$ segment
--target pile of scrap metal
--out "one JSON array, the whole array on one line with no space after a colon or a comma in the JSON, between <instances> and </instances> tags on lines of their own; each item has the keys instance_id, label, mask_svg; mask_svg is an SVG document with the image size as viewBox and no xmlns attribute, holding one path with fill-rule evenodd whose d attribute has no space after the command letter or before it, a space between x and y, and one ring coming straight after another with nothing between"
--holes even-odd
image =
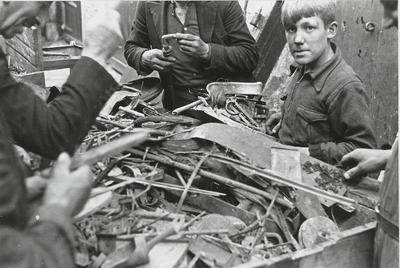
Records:
<instances>
[{"instance_id":1,"label":"pile of scrap metal","mask_svg":"<svg viewBox=\"0 0 400 268\"><path fill-rule=\"evenodd\" d=\"M145 133L146 139L140 146L116 148L114 153L93 164L93 169L96 175L92 196L81 213L75 217L76 235L76 262L79 267L230 267L262 260L310 247L327 240L341 230L340 223L349 221L351 214L357 207L357 202L343 196L347 188L342 181L341 171L309 157L300 155L297 150L279 144L257 131L259 116L251 119L236 104L245 101L250 104L248 110L266 109L259 103L258 94L226 94L226 103L220 108L205 107L225 123L210 123L204 124L192 118L170 113L162 113L142 98L140 90L129 87L116 93L105 106L95 125L81 146L78 153L85 155L131 133ZM332 208L338 204L347 214L335 214ZM242 128L226 124L225 119L242 124ZM214 90L219 89L217 84L213 84Z\"/></svg>"}]
</instances>

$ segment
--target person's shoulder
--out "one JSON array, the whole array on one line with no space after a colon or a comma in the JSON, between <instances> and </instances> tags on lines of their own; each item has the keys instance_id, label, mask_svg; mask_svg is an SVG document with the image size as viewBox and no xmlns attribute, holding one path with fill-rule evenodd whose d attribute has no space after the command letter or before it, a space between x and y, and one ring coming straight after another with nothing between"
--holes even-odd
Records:
<instances>
[{"instance_id":1,"label":"person's shoulder","mask_svg":"<svg viewBox=\"0 0 400 268\"><path fill-rule=\"evenodd\" d=\"M141 7L149 6L160 5L161 3L161 1L138 1L138 5L137 3L138 7L142 6Z\"/></svg>"},{"instance_id":2,"label":"person's shoulder","mask_svg":"<svg viewBox=\"0 0 400 268\"><path fill-rule=\"evenodd\" d=\"M240 6L238 1L202 1L206 4L215 4L220 9L224 9L231 8L235 6Z\"/></svg>"},{"instance_id":3,"label":"person's shoulder","mask_svg":"<svg viewBox=\"0 0 400 268\"><path fill-rule=\"evenodd\" d=\"M338 64L335 69L338 74L340 77L348 82L361 82L362 84L362 81L360 77L348 63L342 58L340 58L340 60Z\"/></svg>"}]
</instances>

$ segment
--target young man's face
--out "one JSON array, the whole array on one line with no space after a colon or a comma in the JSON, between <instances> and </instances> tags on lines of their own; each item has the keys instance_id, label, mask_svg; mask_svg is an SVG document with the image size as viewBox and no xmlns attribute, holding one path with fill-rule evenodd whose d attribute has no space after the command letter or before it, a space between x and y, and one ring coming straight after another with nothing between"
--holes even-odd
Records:
<instances>
[{"instance_id":1,"label":"young man's face","mask_svg":"<svg viewBox=\"0 0 400 268\"><path fill-rule=\"evenodd\" d=\"M332 29L331 27L325 28L323 20L317 16L312 17L303 18L294 24L288 26L285 30L286 39L288 43L290 51L295 60L298 64L305 65L310 69L314 69L321 65L329 59L331 49L328 40L334 36L336 32L336 28Z\"/></svg>"},{"instance_id":2,"label":"young man's face","mask_svg":"<svg viewBox=\"0 0 400 268\"><path fill-rule=\"evenodd\" d=\"M49 0L48 2L42 1L4 1L0 9L0 33L3 37L8 39L13 37L17 34L22 33L24 27L40 26L44 26L48 18L48 9L51 3Z\"/></svg>"}]
</instances>

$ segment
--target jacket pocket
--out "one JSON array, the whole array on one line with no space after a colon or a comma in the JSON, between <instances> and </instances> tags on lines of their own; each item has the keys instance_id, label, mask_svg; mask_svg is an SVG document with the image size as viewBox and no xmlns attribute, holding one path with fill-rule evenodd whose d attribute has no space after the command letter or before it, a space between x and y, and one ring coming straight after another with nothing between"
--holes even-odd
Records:
<instances>
[{"instance_id":1,"label":"jacket pocket","mask_svg":"<svg viewBox=\"0 0 400 268\"><path fill-rule=\"evenodd\" d=\"M328 115L323 113L306 108L302 106L298 106L297 111L297 128L296 128L299 132L300 141L306 145L319 143L324 142L330 140L330 128L328 119Z\"/></svg>"}]
</instances>

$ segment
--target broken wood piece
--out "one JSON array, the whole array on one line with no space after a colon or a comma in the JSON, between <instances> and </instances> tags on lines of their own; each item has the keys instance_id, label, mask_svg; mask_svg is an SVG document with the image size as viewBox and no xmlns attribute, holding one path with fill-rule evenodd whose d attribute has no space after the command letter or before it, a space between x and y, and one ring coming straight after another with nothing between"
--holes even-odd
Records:
<instances>
[{"instance_id":1,"label":"broken wood piece","mask_svg":"<svg viewBox=\"0 0 400 268\"><path fill-rule=\"evenodd\" d=\"M275 148L271 148L271 169L275 170L283 174L287 179L301 183L302 183L302 172L300 158L300 153L297 149ZM296 205L297 209L307 218L312 218L318 216L327 216L322 206L319 201L318 197L310 193L301 190L297 190L295 195Z\"/></svg>"},{"instance_id":2,"label":"broken wood piece","mask_svg":"<svg viewBox=\"0 0 400 268\"><path fill-rule=\"evenodd\" d=\"M148 132L143 132L141 133L137 133L133 134L125 135L120 138L113 141L92 149L84 153L77 155L72 158L71 169L72 171L83 165L88 165L93 164L107 157L118 153L133 146L137 146L146 141L148 137Z\"/></svg>"},{"instance_id":3,"label":"broken wood piece","mask_svg":"<svg viewBox=\"0 0 400 268\"><path fill-rule=\"evenodd\" d=\"M196 166L191 175L186 185L184 186L185 188L179 201L177 207L177 211L176 211L178 214L189 190L192 184L194 179L198 172L202 164L211 153L207 153L209 154L204 155L196 165Z\"/></svg>"}]
</instances>

